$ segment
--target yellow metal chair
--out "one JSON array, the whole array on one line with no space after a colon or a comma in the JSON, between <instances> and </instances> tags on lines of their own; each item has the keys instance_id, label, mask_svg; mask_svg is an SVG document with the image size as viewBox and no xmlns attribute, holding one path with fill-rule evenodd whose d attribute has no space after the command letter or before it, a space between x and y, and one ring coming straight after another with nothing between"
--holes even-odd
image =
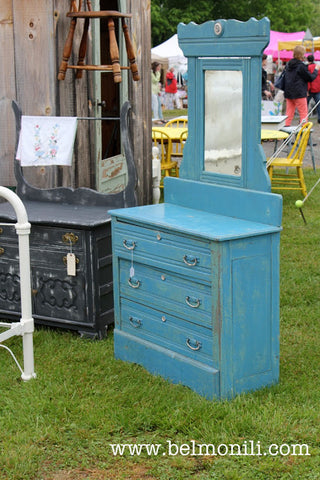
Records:
<instances>
[{"instance_id":1,"label":"yellow metal chair","mask_svg":"<svg viewBox=\"0 0 320 480\"><path fill-rule=\"evenodd\" d=\"M273 190L298 190L302 192L303 196L307 196L307 191L302 168L304 157L310 134L310 131L313 125L313 122L307 122L302 126L297 134L295 141L288 156L283 158L275 157L268 167L268 171L271 182L271 186ZM281 167L288 169L293 168L297 169L295 173L290 173L275 171L274 169L282 168Z\"/></svg>"},{"instance_id":2,"label":"yellow metal chair","mask_svg":"<svg viewBox=\"0 0 320 480\"><path fill-rule=\"evenodd\" d=\"M177 118L172 119L165 124L165 127L169 127L184 128L188 128L188 118L181 118L177 117Z\"/></svg>"},{"instance_id":3,"label":"yellow metal chair","mask_svg":"<svg viewBox=\"0 0 320 480\"><path fill-rule=\"evenodd\" d=\"M158 129L152 128L152 137L154 146L158 147L160 151L161 167L161 180L160 187L163 187L163 178L167 176L174 176L178 177L179 173L178 162L171 159L172 151L172 141L170 137L164 132Z\"/></svg>"}]
</instances>

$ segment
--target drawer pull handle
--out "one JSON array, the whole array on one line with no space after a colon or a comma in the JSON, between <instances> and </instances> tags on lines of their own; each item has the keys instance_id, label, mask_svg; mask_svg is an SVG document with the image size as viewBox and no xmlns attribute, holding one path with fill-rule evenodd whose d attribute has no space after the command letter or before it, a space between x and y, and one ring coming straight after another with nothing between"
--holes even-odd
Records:
<instances>
[{"instance_id":1,"label":"drawer pull handle","mask_svg":"<svg viewBox=\"0 0 320 480\"><path fill-rule=\"evenodd\" d=\"M140 284L141 285L140 281L130 277L128 281L129 285L133 288L139 288Z\"/></svg>"},{"instance_id":2,"label":"drawer pull handle","mask_svg":"<svg viewBox=\"0 0 320 480\"><path fill-rule=\"evenodd\" d=\"M132 327L136 328L140 328L142 325L142 321L138 319L133 317L129 317L129 321L132 326Z\"/></svg>"},{"instance_id":3,"label":"drawer pull handle","mask_svg":"<svg viewBox=\"0 0 320 480\"><path fill-rule=\"evenodd\" d=\"M5 251L3 247L0 247L0 255L3 255Z\"/></svg>"},{"instance_id":4,"label":"drawer pull handle","mask_svg":"<svg viewBox=\"0 0 320 480\"><path fill-rule=\"evenodd\" d=\"M200 350L200 349L202 346L201 342L200 342L196 340L191 340L188 338L187 337L186 344L191 350L196 351Z\"/></svg>"},{"instance_id":5,"label":"drawer pull handle","mask_svg":"<svg viewBox=\"0 0 320 480\"><path fill-rule=\"evenodd\" d=\"M4 233L3 232L3 229L0 227L0 234Z\"/></svg>"},{"instance_id":6,"label":"drawer pull handle","mask_svg":"<svg viewBox=\"0 0 320 480\"><path fill-rule=\"evenodd\" d=\"M78 236L71 232L69 233L65 233L67 234L62 235L62 240L64 243L71 244L69 243L73 244L77 243L77 242L79 238Z\"/></svg>"},{"instance_id":7,"label":"drawer pull handle","mask_svg":"<svg viewBox=\"0 0 320 480\"><path fill-rule=\"evenodd\" d=\"M136 243L133 241L131 241L123 240L123 246L128 250L134 250L135 246L136 248Z\"/></svg>"},{"instance_id":8,"label":"drawer pull handle","mask_svg":"<svg viewBox=\"0 0 320 480\"><path fill-rule=\"evenodd\" d=\"M190 306L192 308L197 308L199 307L201 302L200 299L191 298L190 296L187 296L185 300L188 306Z\"/></svg>"},{"instance_id":9,"label":"drawer pull handle","mask_svg":"<svg viewBox=\"0 0 320 480\"><path fill-rule=\"evenodd\" d=\"M195 266L197 264L198 260L196 257L192 257L187 255L184 255L183 260L186 265L191 266Z\"/></svg>"},{"instance_id":10,"label":"drawer pull handle","mask_svg":"<svg viewBox=\"0 0 320 480\"><path fill-rule=\"evenodd\" d=\"M63 262L66 266L67 264L67 256L63 256ZM77 256L75 260L77 265L78 265L80 261L78 257Z\"/></svg>"}]
</instances>

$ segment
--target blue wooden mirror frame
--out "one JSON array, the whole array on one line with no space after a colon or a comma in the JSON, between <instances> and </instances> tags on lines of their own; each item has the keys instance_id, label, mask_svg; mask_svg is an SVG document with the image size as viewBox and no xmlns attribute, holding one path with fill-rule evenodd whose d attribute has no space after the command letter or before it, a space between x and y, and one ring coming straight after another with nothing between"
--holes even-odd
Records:
<instances>
[{"instance_id":1,"label":"blue wooden mirror frame","mask_svg":"<svg viewBox=\"0 0 320 480\"><path fill-rule=\"evenodd\" d=\"M179 44L184 54L188 59L188 92L189 104L188 108L189 126L188 138L184 151L184 156L180 171L180 178L237 187L241 188L271 192L270 183L265 164L265 157L261 144L261 55L269 40L270 25L269 20L265 18L259 21L253 18L244 23L234 20L225 20L209 21L201 25L193 23L186 25L182 23L178 25L178 36ZM205 127L204 123L205 97L205 85L204 78L206 70L232 70L241 71L243 76L242 115L242 162L241 175L237 176L211 173L204 171L204 149ZM226 108L232 108L226 98Z\"/></svg>"}]
</instances>

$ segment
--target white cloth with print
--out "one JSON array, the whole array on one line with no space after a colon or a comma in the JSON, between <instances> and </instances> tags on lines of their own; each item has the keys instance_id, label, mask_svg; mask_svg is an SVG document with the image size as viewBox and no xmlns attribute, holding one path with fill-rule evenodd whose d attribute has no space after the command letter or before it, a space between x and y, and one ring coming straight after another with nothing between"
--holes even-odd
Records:
<instances>
[{"instance_id":1,"label":"white cloth with print","mask_svg":"<svg viewBox=\"0 0 320 480\"><path fill-rule=\"evenodd\" d=\"M73 149L77 126L77 117L30 116L22 116L21 121L21 129L16 158L21 161L21 166L71 165L72 161Z\"/></svg>"}]
</instances>

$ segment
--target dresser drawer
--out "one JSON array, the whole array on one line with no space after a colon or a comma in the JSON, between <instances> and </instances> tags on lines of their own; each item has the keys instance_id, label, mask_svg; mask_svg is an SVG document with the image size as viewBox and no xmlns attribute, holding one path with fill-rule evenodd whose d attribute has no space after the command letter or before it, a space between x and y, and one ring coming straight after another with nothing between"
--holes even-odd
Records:
<instances>
[{"instance_id":1,"label":"dresser drawer","mask_svg":"<svg viewBox=\"0 0 320 480\"><path fill-rule=\"evenodd\" d=\"M69 252L71 248L73 252L84 248L85 240L85 231L81 230L77 230L72 228L57 228L48 226L38 225L32 225L31 229L30 240L30 245L34 246L38 245L42 247L44 246L48 248L62 248Z\"/></svg>"},{"instance_id":2,"label":"dresser drawer","mask_svg":"<svg viewBox=\"0 0 320 480\"><path fill-rule=\"evenodd\" d=\"M156 309L152 309L129 301L121 298L121 330L150 341L155 344L159 345L168 349L209 365L213 365L213 344L212 333L210 329L200 326L195 325L175 316L166 314Z\"/></svg>"},{"instance_id":3,"label":"dresser drawer","mask_svg":"<svg viewBox=\"0 0 320 480\"><path fill-rule=\"evenodd\" d=\"M67 254L71 251L67 246L56 249L51 249L49 244L46 249L39 249L39 246L32 244L29 251L31 264L36 265L46 265L50 269L51 267L60 268L62 272L66 274L67 270ZM18 266L19 258L19 252L18 243L10 242L4 239L2 242L0 237L0 272L4 263L11 263L16 261ZM76 270L84 269L85 263L85 253L80 250L75 250ZM19 275L19 267L17 267L17 272Z\"/></svg>"},{"instance_id":4,"label":"dresser drawer","mask_svg":"<svg viewBox=\"0 0 320 480\"><path fill-rule=\"evenodd\" d=\"M164 262L168 264L168 268L188 276L200 278L206 281L210 282L210 273L212 258L211 251L207 242L194 239L191 241L183 236L170 233L165 231L155 230L135 226L128 224L117 223L113 233L113 241L116 254L125 258L136 259L142 258L147 262L160 267Z\"/></svg>"},{"instance_id":5,"label":"dresser drawer","mask_svg":"<svg viewBox=\"0 0 320 480\"><path fill-rule=\"evenodd\" d=\"M120 295L141 303L156 307L163 311L171 312L194 322L210 326L211 324L211 317L212 305L210 292L211 288L207 285L195 282L165 270L151 267L135 262L134 265L134 276L130 277L132 265L129 261L120 258Z\"/></svg>"},{"instance_id":6,"label":"dresser drawer","mask_svg":"<svg viewBox=\"0 0 320 480\"><path fill-rule=\"evenodd\" d=\"M42 250L41 254L39 256L39 249L34 246L30 250L30 256L31 264L35 266L37 265L46 266L50 269L50 268L54 267L55 269L59 268L62 275L67 275L67 255L70 251L66 248L62 248L57 250L51 249ZM84 252L78 251L73 252L75 256L76 266L76 271L85 269L85 256Z\"/></svg>"},{"instance_id":7,"label":"dresser drawer","mask_svg":"<svg viewBox=\"0 0 320 480\"><path fill-rule=\"evenodd\" d=\"M36 245L56 248L57 247L65 247L68 252L72 246L72 250L84 249L85 241L85 231L68 227L64 228L32 224L30 232L29 241L30 245ZM11 225L0 225L0 246L4 240L12 244L18 244L18 236L15 229L15 223Z\"/></svg>"},{"instance_id":8,"label":"dresser drawer","mask_svg":"<svg viewBox=\"0 0 320 480\"><path fill-rule=\"evenodd\" d=\"M14 242L10 243L6 241L1 241L1 237L0 240L0 262L9 262L15 260L19 261L19 254L18 243L15 244Z\"/></svg>"},{"instance_id":9,"label":"dresser drawer","mask_svg":"<svg viewBox=\"0 0 320 480\"><path fill-rule=\"evenodd\" d=\"M18 236L16 232L15 226L15 222L9 225L2 225L0 220L0 245L4 240L8 240L13 244L18 242Z\"/></svg>"}]
</instances>

